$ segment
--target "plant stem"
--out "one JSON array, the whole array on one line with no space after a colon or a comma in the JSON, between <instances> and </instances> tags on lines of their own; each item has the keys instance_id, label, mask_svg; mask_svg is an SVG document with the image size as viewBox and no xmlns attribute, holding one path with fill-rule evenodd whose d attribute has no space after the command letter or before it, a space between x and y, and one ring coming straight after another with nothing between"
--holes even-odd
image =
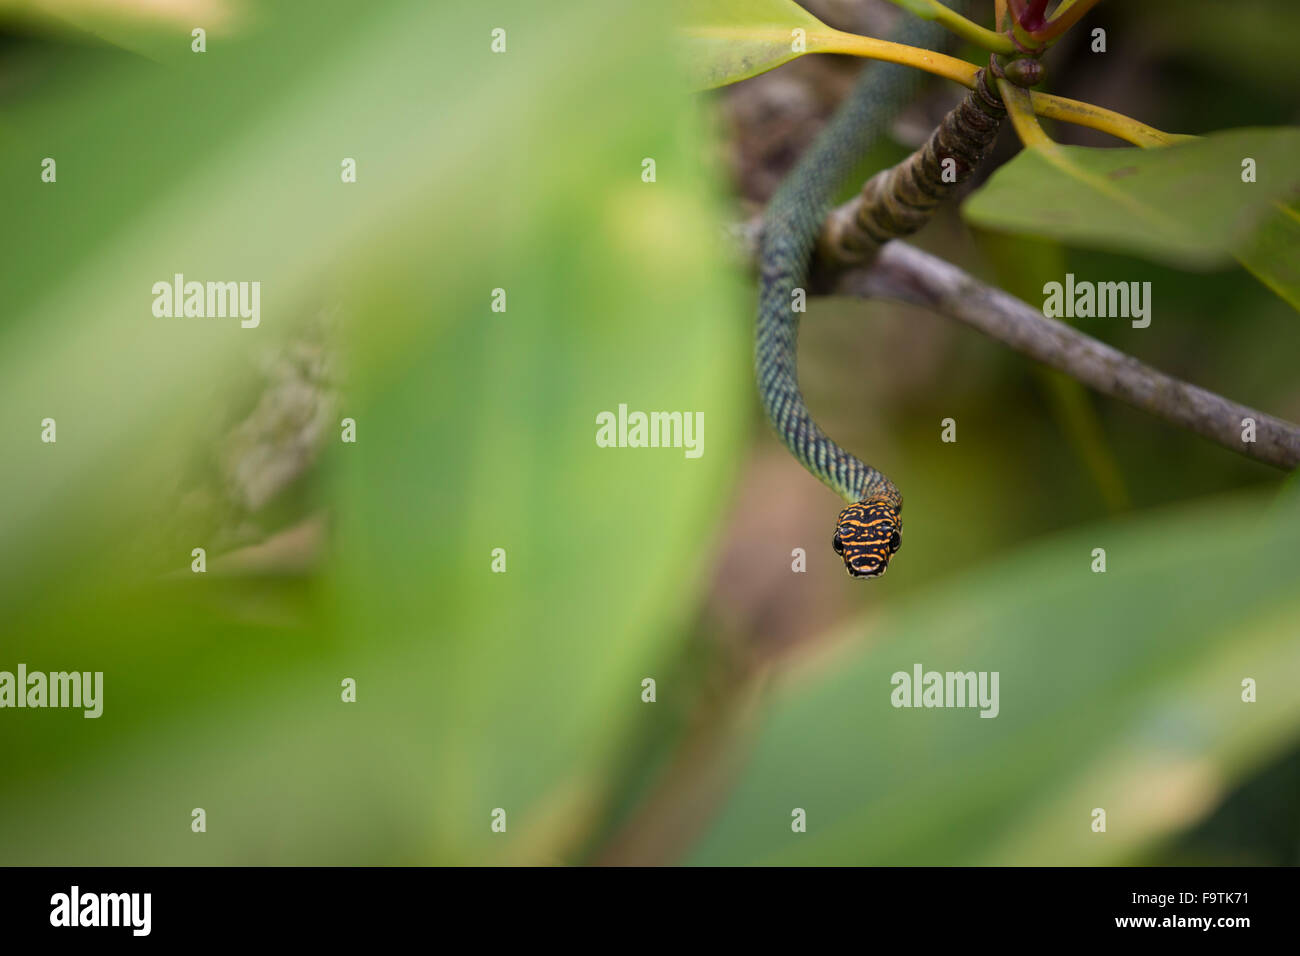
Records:
<instances>
[{"instance_id":1,"label":"plant stem","mask_svg":"<svg viewBox=\"0 0 1300 956\"><path fill-rule=\"evenodd\" d=\"M1167 133L1124 115L1095 105L1071 99L1033 91L1031 96L1034 112L1039 116L1082 126L1104 132L1141 147L1166 146L1198 138L1183 134Z\"/></svg>"},{"instance_id":2,"label":"plant stem","mask_svg":"<svg viewBox=\"0 0 1300 956\"><path fill-rule=\"evenodd\" d=\"M1032 34L1036 34L1045 21L1045 12L1048 0L1027 0L1019 14L1018 19L1020 24L1024 29Z\"/></svg>"},{"instance_id":3,"label":"plant stem","mask_svg":"<svg viewBox=\"0 0 1300 956\"><path fill-rule=\"evenodd\" d=\"M988 51L1006 55L1015 53L1015 46L1008 36L978 25L947 6L939 0L890 0L895 4L901 6L917 15L937 22L954 34ZM925 6L924 13L918 8Z\"/></svg>"},{"instance_id":4,"label":"plant stem","mask_svg":"<svg viewBox=\"0 0 1300 956\"><path fill-rule=\"evenodd\" d=\"M969 89L974 89L980 68L961 59L893 42L836 31L811 35L809 39L810 47L817 52L846 54L914 67L961 84ZM1119 113L1067 98L1035 92L1030 100L1033 112L1057 120L1096 129L1141 147L1164 146L1194 138L1178 134L1166 133Z\"/></svg>"},{"instance_id":5,"label":"plant stem","mask_svg":"<svg viewBox=\"0 0 1300 956\"><path fill-rule=\"evenodd\" d=\"M972 89L979 68L964 60L931 51L889 41L837 31L808 35L809 48L818 52L848 54L917 68L959 83Z\"/></svg>"},{"instance_id":6,"label":"plant stem","mask_svg":"<svg viewBox=\"0 0 1300 956\"><path fill-rule=\"evenodd\" d=\"M1004 79L997 79L997 86L1003 102L1017 134L1027 148L1050 148L1055 145L1043 130L1037 119L1029 91L1015 85Z\"/></svg>"},{"instance_id":7,"label":"plant stem","mask_svg":"<svg viewBox=\"0 0 1300 956\"><path fill-rule=\"evenodd\" d=\"M1034 37L1041 42L1048 43L1052 42L1086 15L1101 0L1065 0L1041 29L1033 33Z\"/></svg>"}]
</instances>

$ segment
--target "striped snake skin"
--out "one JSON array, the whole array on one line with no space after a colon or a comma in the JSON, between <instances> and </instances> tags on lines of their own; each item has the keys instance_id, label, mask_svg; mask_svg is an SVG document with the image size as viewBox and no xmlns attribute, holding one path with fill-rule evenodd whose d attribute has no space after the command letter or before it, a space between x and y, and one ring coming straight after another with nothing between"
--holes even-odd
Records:
<instances>
[{"instance_id":1,"label":"striped snake skin","mask_svg":"<svg viewBox=\"0 0 1300 956\"><path fill-rule=\"evenodd\" d=\"M797 381L798 314L793 309L793 290L806 286L810 261L835 193L855 164L918 90L921 76L906 67L876 62L868 67L851 94L771 200L765 215L760 245L760 279L755 357L756 379L767 417L798 462L850 503L839 515L832 543L851 577L873 577L883 574L901 545L902 495L885 475L840 447L819 428L806 406ZM994 96L991 107L982 81L915 154L869 181L853 222L839 223L837 238L847 249L866 255L875 244L917 229L956 184L942 182L942 159L954 157L959 181L969 175L998 131L1000 104ZM893 38L899 42L936 49L945 35L940 26L908 16Z\"/></svg>"}]
</instances>

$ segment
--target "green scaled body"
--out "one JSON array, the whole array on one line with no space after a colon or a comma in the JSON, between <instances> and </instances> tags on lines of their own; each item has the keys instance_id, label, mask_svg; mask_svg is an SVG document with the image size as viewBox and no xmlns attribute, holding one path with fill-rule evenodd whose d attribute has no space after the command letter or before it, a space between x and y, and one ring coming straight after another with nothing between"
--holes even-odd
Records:
<instances>
[{"instance_id":1,"label":"green scaled body","mask_svg":"<svg viewBox=\"0 0 1300 956\"><path fill-rule=\"evenodd\" d=\"M921 81L917 71L891 64L869 64L854 90L769 203L764 222L760 251L761 266L755 358L756 377L766 414L787 447L808 470L852 504L841 513L832 544L853 577L870 577L882 574L901 543L901 493L885 475L838 446L813 421L798 385L796 359L798 315L793 309L793 289L806 287L810 257L836 192L865 153L914 95ZM907 17L893 39L910 45L935 48L944 35L941 26Z\"/></svg>"}]
</instances>

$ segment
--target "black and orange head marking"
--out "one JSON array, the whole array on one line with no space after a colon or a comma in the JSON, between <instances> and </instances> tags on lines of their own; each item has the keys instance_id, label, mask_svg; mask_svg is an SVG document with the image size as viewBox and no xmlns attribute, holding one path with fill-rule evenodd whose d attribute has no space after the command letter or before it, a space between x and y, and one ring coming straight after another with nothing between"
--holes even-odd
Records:
<instances>
[{"instance_id":1,"label":"black and orange head marking","mask_svg":"<svg viewBox=\"0 0 1300 956\"><path fill-rule=\"evenodd\" d=\"M851 504L840 513L832 543L833 548L843 559L848 573L854 577L874 577L885 573L890 559L901 547L901 515L897 504L885 498L869 498Z\"/></svg>"}]
</instances>

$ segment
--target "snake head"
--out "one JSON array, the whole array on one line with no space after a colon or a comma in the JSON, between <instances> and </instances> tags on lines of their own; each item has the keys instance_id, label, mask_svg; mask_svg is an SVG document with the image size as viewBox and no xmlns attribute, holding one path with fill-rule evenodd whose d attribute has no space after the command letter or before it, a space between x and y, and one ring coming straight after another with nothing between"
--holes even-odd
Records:
<instances>
[{"instance_id":1,"label":"snake head","mask_svg":"<svg viewBox=\"0 0 1300 956\"><path fill-rule=\"evenodd\" d=\"M885 495L865 498L848 506L839 515L831 547L843 558L849 576L864 578L882 575L886 571L890 558L901 548L901 505L895 500Z\"/></svg>"}]
</instances>

